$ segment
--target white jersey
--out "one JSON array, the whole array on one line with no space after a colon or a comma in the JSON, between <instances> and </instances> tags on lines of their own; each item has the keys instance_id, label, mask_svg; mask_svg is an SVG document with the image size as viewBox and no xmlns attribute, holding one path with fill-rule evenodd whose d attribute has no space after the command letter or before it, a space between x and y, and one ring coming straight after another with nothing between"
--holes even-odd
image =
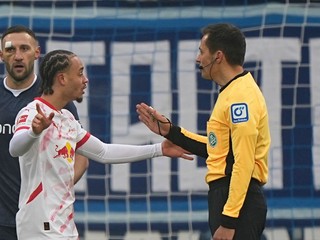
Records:
<instances>
[{"instance_id":1,"label":"white jersey","mask_svg":"<svg viewBox=\"0 0 320 240\"><path fill-rule=\"evenodd\" d=\"M58 111L54 111L53 123L45 130L28 151L26 154L19 158L21 174L21 187L19 201L19 210L16 217L18 238L23 240L54 239L78 239L78 233L75 225L74 218L73 204L75 200L74 187L74 157L77 144L83 140L88 139L88 134L68 110L64 110ZM45 114L49 115L54 109L40 97L21 110L17 116L16 128L16 132L22 129L30 128L35 115L37 114L36 105L38 103Z\"/></svg>"},{"instance_id":2,"label":"white jersey","mask_svg":"<svg viewBox=\"0 0 320 240\"><path fill-rule=\"evenodd\" d=\"M46 101L41 98L37 98L18 113L15 126L16 131L10 142L9 149L11 156L19 156L21 176L21 187L19 199L19 210L16 217L17 230L18 238L22 240L56 240L60 239L69 240L74 240L78 239L78 234L74 220L74 215L73 204L75 200L74 187L74 162L75 152L79 153L91 159L104 163L126 163L138 161L159 156L163 156L161 143L140 146L104 143L84 130L78 122L69 111L64 109L58 111ZM37 114L36 104L38 104L45 115L49 116L52 111L55 115L50 126L39 135L35 136L31 128L33 119Z\"/></svg>"}]
</instances>

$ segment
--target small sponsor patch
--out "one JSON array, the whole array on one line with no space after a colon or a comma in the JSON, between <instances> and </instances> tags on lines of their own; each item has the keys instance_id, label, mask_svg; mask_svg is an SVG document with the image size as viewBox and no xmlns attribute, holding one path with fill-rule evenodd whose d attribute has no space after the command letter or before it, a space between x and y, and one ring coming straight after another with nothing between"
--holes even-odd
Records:
<instances>
[{"instance_id":1,"label":"small sponsor patch","mask_svg":"<svg viewBox=\"0 0 320 240\"><path fill-rule=\"evenodd\" d=\"M249 118L248 111L248 107L246 103L239 103L231 105L231 112L232 122L235 123L247 122Z\"/></svg>"},{"instance_id":2,"label":"small sponsor patch","mask_svg":"<svg viewBox=\"0 0 320 240\"><path fill-rule=\"evenodd\" d=\"M46 231L50 230L50 226L49 222L45 222L43 223L44 225L44 230Z\"/></svg>"},{"instance_id":3,"label":"small sponsor patch","mask_svg":"<svg viewBox=\"0 0 320 240\"><path fill-rule=\"evenodd\" d=\"M210 132L208 136L208 140L211 147L215 147L217 144L217 139L216 135L212 132Z\"/></svg>"},{"instance_id":4,"label":"small sponsor patch","mask_svg":"<svg viewBox=\"0 0 320 240\"><path fill-rule=\"evenodd\" d=\"M17 122L17 124L24 123L25 123L28 117L28 115L24 115L20 116Z\"/></svg>"}]
</instances>

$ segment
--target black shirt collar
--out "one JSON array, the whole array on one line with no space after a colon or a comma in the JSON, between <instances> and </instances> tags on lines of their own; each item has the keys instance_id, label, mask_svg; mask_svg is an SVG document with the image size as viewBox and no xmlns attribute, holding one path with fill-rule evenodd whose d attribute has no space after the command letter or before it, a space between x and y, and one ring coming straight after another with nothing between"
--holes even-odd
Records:
<instances>
[{"instance_id":1,"label":"black shirt collar","mask_svg":"<svg viewBox=\"0 0 320 240\"><path fill-rule=\"evenodd\" d=\"M243 72L237 75L233 78L225 85L221 87L219 92L221 93L229 84L240 77L241 77L247 74L249 72L245 70Z\"/></svg>"}]
</instances>

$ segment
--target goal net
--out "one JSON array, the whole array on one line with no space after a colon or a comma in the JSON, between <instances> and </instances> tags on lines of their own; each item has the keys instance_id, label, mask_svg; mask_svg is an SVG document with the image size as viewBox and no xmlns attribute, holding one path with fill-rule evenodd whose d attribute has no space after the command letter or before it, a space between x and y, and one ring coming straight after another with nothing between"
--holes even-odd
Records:
<instances>
[{"instance_id":1,"label":"goal net","mask_svg":"<svg viewBox=\"0 0 320 240\"><path fill-rule=\"evenodd\" d=\"M247 50L245 66L255 77L266 98L269 110L272 141L269 162L269 183L264 187L269 207L264 239L273 240L277 239L286 240L293 239L316 240L320 235L320 30L320 1L229 1L204 1L182 0L136 1L132 0L112 1L0 1L0 32L15 24L23 24L33 29L39 38L42 54L57 48L72 50L84 61L89 84L83 103L77 105L82 125L101 140L112 143L145 144L160 142L162 138L151 133L138 119L135 109L137 103L146 102L171 119L173 123L200 134L205 134L205 126L218 94L218 88L213 82L202 80L195 63L200 39L200 29L210 23L229 22L241 28L247 38ZM117 239L134 240L210 240L207 210L207 186L204 179L206 172L205 159L197 158L193 162L162 157L130 164L106 165L91 161L86 174L76 186L75 216L81 240ZM5 76L4 65L0 63L0 75Z\"/></svg>"}]
</instances>

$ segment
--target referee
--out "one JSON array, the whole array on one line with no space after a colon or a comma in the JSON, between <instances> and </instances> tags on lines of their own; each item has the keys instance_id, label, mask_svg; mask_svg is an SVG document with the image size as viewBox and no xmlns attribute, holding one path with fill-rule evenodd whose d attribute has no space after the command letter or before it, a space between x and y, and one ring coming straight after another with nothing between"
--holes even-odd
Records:
<instances>
[{"instance_id":1,"label":"referee","mask_svg":"<svg viewBox=\"0 0 320 240\"><path fill-rule=\"evenodd\" d=\"M265 227L267 208L262 188L268 178L268 154L270 146L270 137L267 108L265 100L258 86L250 73L243 68L246 46L245 38L242 32L233 25L221 23L219 24L209 25L203 29L199 49L199 53L196 59L203 78L214 81L220 86L220 91L212 113L207 123L207 136L202 136L188 131L181 127L172 125L170 121L155 110L143 103L136 105L140 120L146 124L151 131L164 136L171 141L196 155L206 158L207 170L206 181L209 186L208 198L209 216L209 223L213 240L259 240Z\"/></svg>"}]
</instances>

